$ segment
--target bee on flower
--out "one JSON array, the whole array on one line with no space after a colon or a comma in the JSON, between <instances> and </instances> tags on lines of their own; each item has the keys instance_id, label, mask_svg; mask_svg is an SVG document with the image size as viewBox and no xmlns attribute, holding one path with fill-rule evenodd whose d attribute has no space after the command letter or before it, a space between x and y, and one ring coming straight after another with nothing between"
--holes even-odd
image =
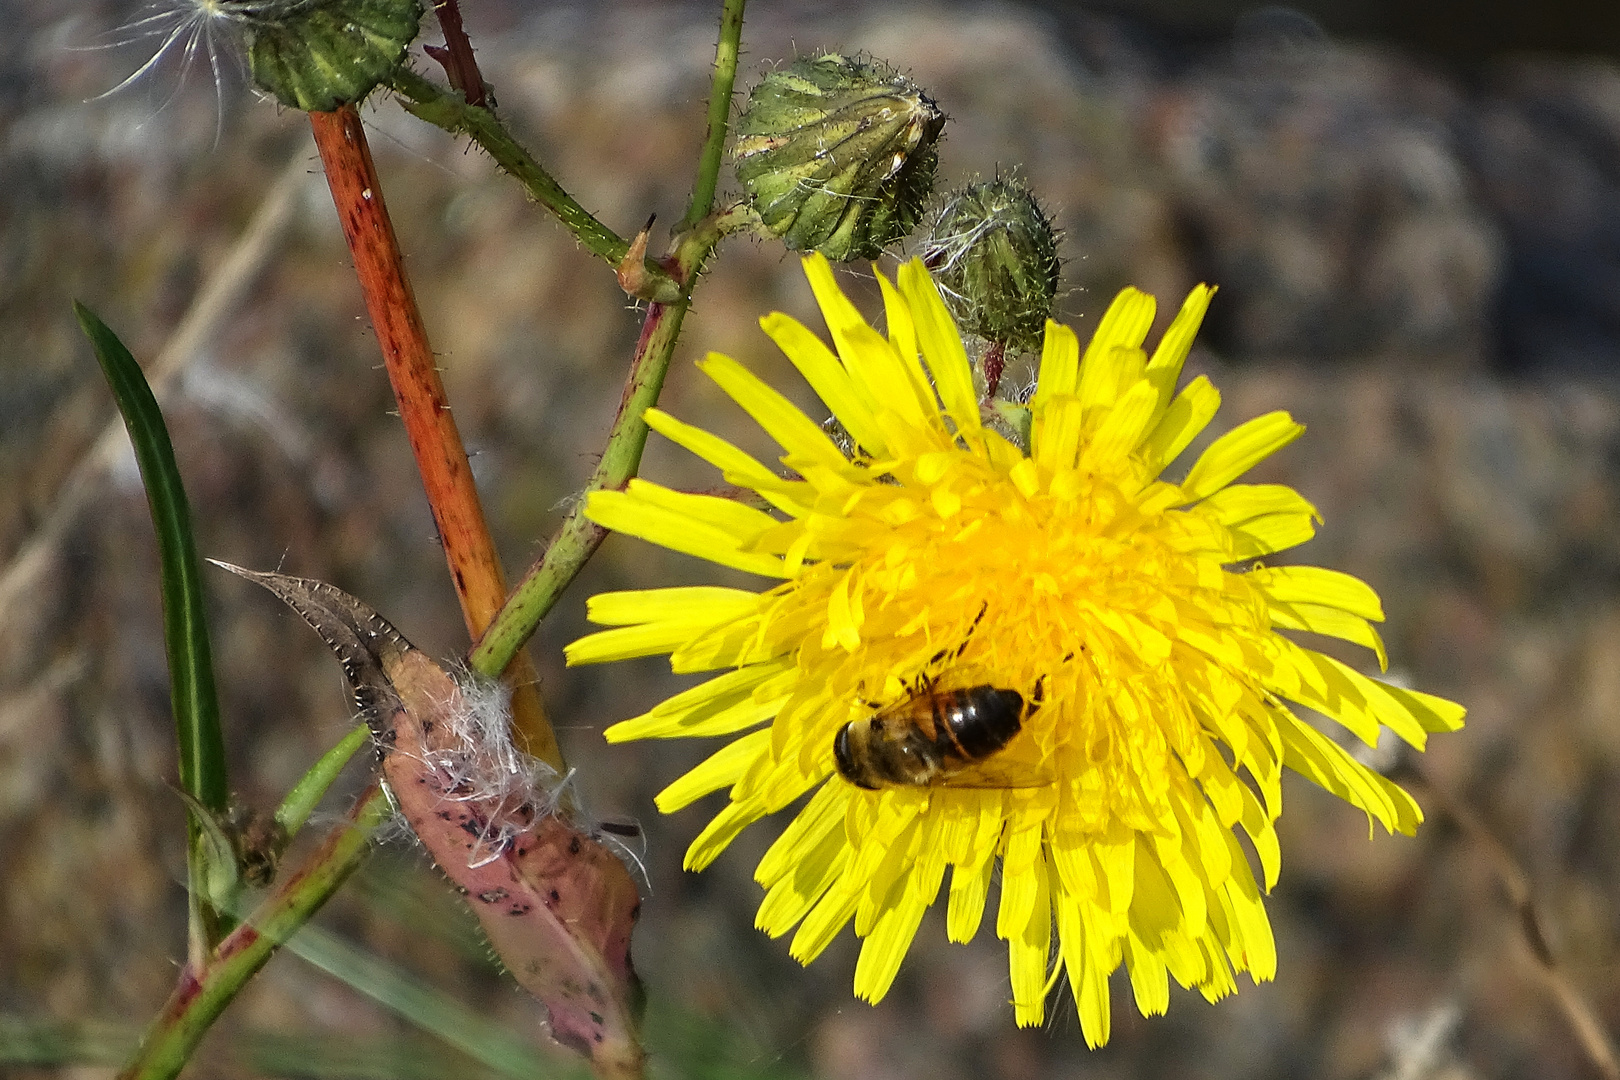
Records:
<instances>
[{"instance_id":1,"label":"bee on flower","mask_svg":"<svg viewBox=\"0 0 1620 1080\"><path fill-rule=\"evenodd\" d=\"M1183 364L1214 290L1195 288L1151 354L1144 347L1156 301L1131 288L1118 295L1084 350L1072 329L1046 321L1035 391L1026 404L979 401L963 339L921 260L902 264L894 284L879 274L888 333L871 328L837 286L827 260L813 253L803 261L833 344L780 312L760 321L849 435L849 449L736 360L712 352L698 365L781 445L783 473L700 428L650 409L647 424L759 496L775 512L643 481L590 496L587 512L597 524L772 581L759 591L689 586L597 595L589 618L608 627L569 646L570 664L668 653L674 671L715 675L607 731L608 739L725 738L718 751L657 796L666 813L724 789L730 800L687 851L686 867L702 870L748 825L811 795L755 871L766 892L756 923L808 964L851 922L862 940L854 992L873 1003L887 993L925 912L945 892L950 940L969 941L983 924L999 864L994 931L1008 943L1012 1004L1020 1026L1041 1023L1049 990L1066 976L1091 1046L1110 1037L1109 975L1123 965L1143 1014L1165 1011L1171 978L1216 1000L1235 990L1238 973L1269 980L1277 958L1261 894L1278 880L1282 771L1287 766L1364 811L1388 830L1412 833L1422 817L1415 801L1296 713L1313 709L1371 745L1385 726L1420 750L1429 734L1461 727L1462 706L1371 678L1284 635L1307 630L1368 647L1384 667L1380 599L1366 583L1334 570L1263 562L1313 536L1316 509L1289 486L1239 483L1249 469L1303 432L1285 412L1262 415L1215 439L1177 480L1164 474L1216 414L1220 393L1202 376L1177 389ZM1237 834L1247 835L1259 864L1252 867Z\"/></svg>"}]
</instances>

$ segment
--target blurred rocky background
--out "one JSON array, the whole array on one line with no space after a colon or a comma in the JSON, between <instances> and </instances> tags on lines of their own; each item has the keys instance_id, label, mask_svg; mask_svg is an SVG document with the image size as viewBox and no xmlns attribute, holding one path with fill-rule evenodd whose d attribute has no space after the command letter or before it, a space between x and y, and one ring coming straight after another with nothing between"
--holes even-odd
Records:
<instances>
[{"instance_id":1,"label":"blurred rocky background","mask_svg":"<svg viewBox=\"0 0 1620 1080\"><path fill-rule=\"evenodd\" d=\"M1422 767L1477 812L1530 877L1563 968L1610 1032L1620 1031L1620 232L1620 72L1601 16L1550 42L1525 29L1487 40L1492 8L1404 5L1434 31L1392 44L1353 2L1293 11L1119 3L1107 8L754 2L740 87L794 51L866 49L909 70L949 112L942 183L1020 168L1066 230L1062 317L1086 332L1118 287L1135 282L1172 310L1199 279L1222 286L1194 361L1226 392L1221 424L1287 407L1311 430L1264 470L1315 500L1327 524L1298 557L1355 571L1383 592L1399 674L1471 707L1465 733L1435 739ZM98 99L151 55L154 41L111 47L140 9L108 0L0 0L0 808L0 1061L4 1075L99 1077L167 995L183 945L182 844L151 526L127 450L103 470L79 465L114 410L68 305L81 298L150 360L233 263L249 270L241 296L175 362L165 404L205 555L325 579L367 600L434 655L465 648L457 609L302 116L253 100L229 60L218 93L202 52L182 79L182 50L131 88ZM611 539L531 646L585 802L599 816L640 819L647 900L635 955L652 995L657 1076L1572 1078L1598 1076L1532 962L1487 855L1440 815L1414 839L1367 836L1363 817L1300 781L1288 785L1283 876L1269 903L1282 954L1278 979L1215 1006L1177 992L1167 1017L1141 1020L1117 981L1113 1042L1088 1052L1065 997L1046 1031L1012 1027L1003 948L987 926L971 946L946 945L941 915L928 917L893 993L876 1009L849 996L856 947L849 933L807 972L753 928L752 866L777 826L756 827L703 876L678 868L704 809L658 818L650 796L708 751L674 744L605 747L598 732L679 687L659 663L565 671L560 646L583 631L583 598L600 589L724 580L712 567ZM482 157L379 98L366 110L388 198L509 570L532 561L595 462L639 323L611 277ZM717 5L466 0L466 19L506 119L571 191L619 232L681 217L700 140ZM214 642L236 788L266 809L351 720L338 666L301 622L255 588L214 577ZM277 957L205 1042L196 1076L479 1076L480 1068L293 955ZM536 1040L536 1008L493 970L437 876L402 839L382 848L319 923ZM770 447L689 364L710 347L730 353L812 402L753 321L775 307L819 324L795 260L772 243L732 240L699 295L663 403L764 455ZM655 438L644 472L670 484L706 487L714 479ZM238 240L256 220L263 242L244 256ZM871 302L865 269L851 269L850 289Z\"/></svg>"}]
</instances>

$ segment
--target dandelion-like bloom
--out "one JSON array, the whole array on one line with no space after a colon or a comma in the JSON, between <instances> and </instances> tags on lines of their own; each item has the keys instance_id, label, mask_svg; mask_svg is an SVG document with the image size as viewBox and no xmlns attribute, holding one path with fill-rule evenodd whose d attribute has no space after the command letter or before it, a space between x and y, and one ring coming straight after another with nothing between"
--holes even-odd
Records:
<instances>
[{"instance_id":1,"label":"dandelion-like bloom","mask_svg":"<svg viewBox=\"0 0 1620 1080\"><path fill-rule=\"evenodd\" d=\"M1178 483L1161 475L1214 417L1220 395L1203 376L1175 392L1184 360L1214 290L1195 288L1151 356L1141 348L1155 313L1154 298L1128 288L1115 300L1083 353L1071 329L1048 322L1036 390L1027 404L982 411L962 341L921 262L901 266L897 287L881 277L888 337L868 326L837 286L826 261L814 255L804 265L837 351L780 312L761 322L849 434L850 449L733 359L712 353L699 365L783 447L784 476L710 433L652 409L647 423L776 509L634 481L626 491L593 493L587 514L600 525L781 582L761 592L696 586L597 595L589 617L610 627L570 646L571 664L669 653L675 672L724 672L607 731L608 739L735 736L657 797L665 813L726 787L731 800L688 849L686 867L705 868L745 826L814 792L755 871L766 892L756 923L774 937L797 927L790 952L807 964L852 920L863 941L854 981L857 996L883 998L948 869L948 937L966 942L981 926L997 861L1002 869L995 932L1008 942L1014 1015L1021 1026L1040 1023L1048 990L1066 972L1089 1044L1110 1035L1109 975L1123 963L1143 1014L1165 1011L1170 977L1214 1000L1236 989L1236 972L1268 980L1277 962L1260 888L1235 830L1249 836L1267 890L1277 880L1281 769L1292 768L1396 832L1412 833L1422 816L1414 800L1295 713L1299 705L1328 717L1371 745L1385 726L1414 746L1463 722L1460 705L1372 679L1278 631L1318 632L1369 647L1384 665L1379 597L1364 582L1332 570L1260 562L1313 536L1316 510L1291 487L1234 482L1303 431L1285 412L1263 415L1212 441ZM1015 691L1029 706L1007 745L930 784L859 787L839 775L833 748L840 729L904 702L977 687Z\"/></svg>"}]
</instances>

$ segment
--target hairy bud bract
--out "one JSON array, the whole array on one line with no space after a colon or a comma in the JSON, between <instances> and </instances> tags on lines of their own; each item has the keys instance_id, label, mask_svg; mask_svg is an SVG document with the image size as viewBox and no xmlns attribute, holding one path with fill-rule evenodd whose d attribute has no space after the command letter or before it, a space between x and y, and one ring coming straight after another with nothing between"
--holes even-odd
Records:
<instances>
[{"instance_id":1,"label":"hairy bud bract","mask_svg":"<svg viewBox=\"0 0 1620 1080\"><path fill-rule=\"evenodd\" d=\"M966 331L1017 352L1038 348L1055 297L1060 273L1056 230L1026 185L1014 176L969 185L950 194L938 214L922 253L959 325Z\"/></svg>"},{"instance_id":2,"label":"hairy bud bract","mask_svg":"<svg viewBox=\"0 0 1620 1080\"><path fill-rule=\"evenodd\" d=\"M765 230L795 250L815 250L836 261L875 258L883 248L907 235L919 222L937 170L936 143L946 118L935 103L906 77L871 59L828 54L796 61L785 70L769 73L752 92L739 122L735 150L736 174Z\"/></svg>"},{"instance_id":3,"label":"hairy bud bract","mask_svg":"<svg viewBox=\"0 0 1620 1080\"><path fill-rule=\"evenodd\" d=\"M422 9L419 0L294 0L278 11L275 5L261 5L246 23L246 41L250 69L255 82L285 105L302 110L326 112L360 100L402 64L405 51L418 32Z\"/></svg>"}]
</instances>

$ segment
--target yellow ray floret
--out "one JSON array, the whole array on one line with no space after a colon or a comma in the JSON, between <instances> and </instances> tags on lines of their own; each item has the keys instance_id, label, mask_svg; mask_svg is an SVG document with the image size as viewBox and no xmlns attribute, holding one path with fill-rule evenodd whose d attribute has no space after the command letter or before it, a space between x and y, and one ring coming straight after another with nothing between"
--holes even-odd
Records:
<instances>
[{"instance_id":1,"label":"yellow ray floret","mask_svg":"<svg viewBox=\"0 0 1620 1080\"><path fill-rule=\"evenodd\" d=\"M770 580L761 591L692 587L605 594L591 600L589 618L606 628L569 646L570 664L668 653L677 672L713 672L707 680L608 730L609 740L723 736L727 741L657 797L665 812L725 789L730 799L686 853L689 868L706 867L748 824L810 796L755 871L766 891L756 923L808 964L849 924L864 941L854 975L856 995L877 1002L891 986L927 909L945 892L949 938L973 938L990 910L1009 955L1009 997L1017 1024L1039 1024L1056 980L1067 977L1087 1041L1100 1045L1111 1031L1109 976L1123 966L1144 1015L1166 1010L1171 979L1214 1000L1236 990L1238 974L1271 979L1278 959L1261 898L1280 872L1281 769L1292 768L1393 831L1413 832L1422 815L1406 791L1357 762L1318 722L1372 744L1386 727L1414 747L1463 723L1460 705L1378 680L1283 633L1321 634L1364 647L1383 670L1382 603L1369 585L1335 570L1257 562L1311 538L1320 518L1293 488L1238 481L1304 430L1284 412L1254 418L1213 439L1178 480L1164 472L1214 419L1220 394L1203 376L1176 388L1213 288L1195 288L1150 353L1154 298L1127 288L1083 347L1071 329L1049 322L1029 401L980 402L964 342L920 261L881 281L887 335L872 329L838 287L829 264L813 255L804 264L832 343L780 312L760 322L831 411L832 426L806 414L735 360L713 353L698 365L782 447L778 463L765 463L700 428L651 409L647 423L774 509L640 482L591 496L586 512L598 524ZM839 730L885 711L889 733L912 700L980 687L1016 692L1027 706L999 747L915 783L852 784L834 760Z\"/></svg>"}]
</instances>

